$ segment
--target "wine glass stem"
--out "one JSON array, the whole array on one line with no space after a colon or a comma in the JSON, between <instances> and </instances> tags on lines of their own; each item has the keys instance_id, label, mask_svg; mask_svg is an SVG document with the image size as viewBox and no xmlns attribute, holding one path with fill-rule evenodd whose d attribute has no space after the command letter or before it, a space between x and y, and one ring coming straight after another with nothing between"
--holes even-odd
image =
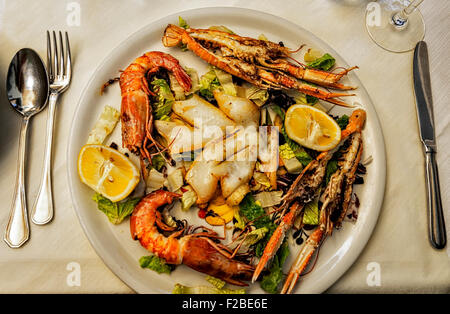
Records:
<instances>
[{"instance_id":1,"label":"wine glass stem","mask_svg":"<svg viewBox=\"0 0 450 314\"><path fill-rule=\"evenodd\" d=\"M409 5L402 10L395 13L392 17L392 19L393 25L399 29L405 28L408 21L408 15L409 15L425 0L412 0Z\"/></svg>"}]
</instances>

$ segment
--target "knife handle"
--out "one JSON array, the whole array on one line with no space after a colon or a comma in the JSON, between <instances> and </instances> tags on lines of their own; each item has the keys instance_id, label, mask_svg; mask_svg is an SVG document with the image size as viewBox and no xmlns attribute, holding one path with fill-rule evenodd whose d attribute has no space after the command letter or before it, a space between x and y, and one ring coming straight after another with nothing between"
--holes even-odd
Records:
<instances>
[{"instance_id":1,"label":"knife handle","mask_svg":"<svg viewBox=\"0 0 450 314\"><path fill-rule=\"evenodd\" d=\"M443 213L440 191L438 169L435 157L435 151L429 150L426 153L426 175L427 191L429 228L429 239L432 245L437 249L443 249L446 245L446 231Z\"/></svg>"}]
</instances>

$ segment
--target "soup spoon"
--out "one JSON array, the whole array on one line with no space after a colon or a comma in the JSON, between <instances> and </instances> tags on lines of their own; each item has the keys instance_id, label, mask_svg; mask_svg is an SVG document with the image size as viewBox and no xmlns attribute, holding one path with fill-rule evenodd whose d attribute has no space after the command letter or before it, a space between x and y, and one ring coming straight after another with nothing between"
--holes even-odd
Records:
<instances>
[{"instance_id":1,"label":"soup spoon","mask_svg":"<svg viewBox=\"0 0 450 314\"><path fill-rule=\"evenodd\" d=\"M29 229L24 178L26 154L27 135L28 125L31 117L41 111L45 106L47 102L49 91L49 83L46 69L43 62L39 56L34 50L27 48L23 48L16 53L11 62L8 71L6 83L6 87L8 99L11 105L22 117L20 132L19 143L18 165L13 198L10 214L4 237L4 241L12 248L17 248L23 245L29 238Z\"/></svg>"}]
</instances>

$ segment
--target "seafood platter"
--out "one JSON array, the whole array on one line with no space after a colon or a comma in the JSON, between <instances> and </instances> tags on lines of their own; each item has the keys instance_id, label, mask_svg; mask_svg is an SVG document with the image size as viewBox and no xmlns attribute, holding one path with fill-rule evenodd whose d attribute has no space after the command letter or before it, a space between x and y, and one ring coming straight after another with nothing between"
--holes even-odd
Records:
<instances>
[{"instance_id":1,"label":"seafood platter","mask_svg":"<svg viewBox=\"0 0 450 314\"><path fill-rule=\"evenodd\" d=\"M82 96L73 122L68 152L70 185L75 208L83 228L100 257L125 283L138 292L151 293L322 293L349 268L364 247L376 223L384 192L385 164L383 139L376 113L367 93L357 77L358 65L347 65L335 51L309 32L292 23L264 13L249 10L226 8L210 8L187 11L164 18L135 33L113 51L97 69Z\"/></svg>"}]
</instances>

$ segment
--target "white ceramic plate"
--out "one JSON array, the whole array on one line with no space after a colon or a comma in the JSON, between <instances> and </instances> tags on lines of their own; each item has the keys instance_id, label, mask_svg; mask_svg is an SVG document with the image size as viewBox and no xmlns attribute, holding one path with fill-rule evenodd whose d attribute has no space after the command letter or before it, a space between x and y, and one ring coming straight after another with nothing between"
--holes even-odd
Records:
<instances>
[{"instance_id":1,"label":"white ceramic plate","mask_svg":"<svg viewBox=\"0 0 450 314\"><path fill-rule=\"evenodd\" d=\"M170 23L178 24L178 16L182 16L192 27L205 28L214 25L225 25L240 35L256 37L263 33L268 39L276 42L281 41L288 47L294 48L303 43L329 53L336 58L338 66L348 67L347 63L328 45L303 28L279 17L256 11L245 9L224 7L197 9L178 13L159 20L143 28L132 35L111 52L97 69L83 92L74 117L69 140L67 161L70 189L75 209L85 233L98 254L114 273L130 287L139 293L171 293L175 282L190 285L205 284L204 275L181 265L170 275L159 275L152 271L140 268L138 259L148 253L138 242L131 239L128 220L117 226L111 224L91 199L93 191L81 183L78 177L76 160L80 149L86 142L88 134L105 104L120 108L120 92L118 84L111 86L105 95L99 97L99 87L109 79L118 76L118 70L126 68L133 60L147 51L158 50L167 52L178 58L183 65L197 69L200 75L204 73L207 65L191 52L183 52L176 48L164 48L160 41L165 27ZM364 185L355 186L360 201L359 216L355 223L346 222L342 229L336 231L325 242L321 248L319 258L313 272L301 278L295 293L321 293L333 284L355 261L367 242L377 221L384 194L386 163L383 136L374 107L366 91L353 70L345 81L358 86L355 97L346 98L350 101L359 103L367 111L367 120L363 134L365 143L363 159L372 156L374 161L368 165ZM248 289L248 293L263 293L258 284L254 284ZM120 145L120 125L111 137ZM340 108L334 108L332 113L338 114L351 112ZM287 262L288 268L297 254L293 252Z\"/></svg>"}]
</instances>

